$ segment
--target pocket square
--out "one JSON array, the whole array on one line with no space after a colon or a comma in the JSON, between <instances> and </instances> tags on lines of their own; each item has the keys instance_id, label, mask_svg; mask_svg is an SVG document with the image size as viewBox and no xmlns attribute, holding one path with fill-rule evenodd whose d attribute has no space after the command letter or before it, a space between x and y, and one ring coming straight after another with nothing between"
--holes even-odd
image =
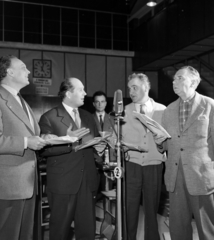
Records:
<instances>
[{"instance_id":1,"label":"pocket square","mask_svg":"<svg viewBox=\"0 0 214 240\"><path fill-rule=\"evenodd\" d=\"M200 115L198 118L198 120L207 120L208 119L206 115Z\"/></svg>"}]
</instances>

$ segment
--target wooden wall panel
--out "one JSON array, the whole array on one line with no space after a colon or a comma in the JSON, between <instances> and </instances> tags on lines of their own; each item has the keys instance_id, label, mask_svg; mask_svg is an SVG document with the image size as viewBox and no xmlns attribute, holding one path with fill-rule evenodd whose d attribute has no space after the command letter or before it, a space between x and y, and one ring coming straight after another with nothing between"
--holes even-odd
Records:
<instances>
[{"instance_id":1,"label":"wooden wall panel","mask_svg":"<svg viewBox=\"0 0 214 240\"><path fill-rule=\"evenodd\" d=\"M87 92L86 83L86 77L85 70L86 72L85 63L86 62L85 60L86 56L84 54L80 54L66 53L65 56L65 76L68 77L75 77L81 80L85 87Z\"/></svg>"},{"instance_id":2,"label":"wooden wall panel","mask_svg":"<svg viewBox=\"0 0 214 240\"><path fill-rule=\"evenodd\" d=\"M123 95L124 94L125 86L125 58L121 57L107 57L107 96L112 97L114 96L114 92L119 89L123 91Z\"/></svg>"},{"instance_id":3,"label":"wooden wall panel","mask_svg":"<svg viewBox=\"0 0 214 240\"><path fill-rule=\"evenodd\" d=\"M63 53L57 52L44 52L43 55L43 59L50 59L52 62L52 84L49 88L49 95L52 96L57 96L58 94L59 88L61 83L64 79L64 57Z\"/></svg>"},{"instance_id":4,"label":"wooden wall panel","mask_svg":"<svg viewBox=\"0 0 214 240\"><path fill-rule=\"evenodd\" d=\"M33 59L40 59L42 58L42 54L41 51L36 51L24 50L20 50L20 58L26 65L28 70L31 72L29 76L29 80L30 84L21 90L21 93L24 94L35 94L35 89L36 85L33 84Z\"/></svg>"},{"instance_id":5,"label":"wooden wall panel","mask_svg":"<svg viewBox=\"0 0 214 240\"><path fill-rule=\"evenodd\" d=\"M13 55L17 57L21 57L19 55L19 50L17 49L1 48L0 49L0 56L11 54L9 55Z\"/></svg>"},{"instance_id":6,"label":"wooden wall panel","mask_svg":"<svg viewBox=\"0 0 214 240\"><path fill-rule=\"evenodd\" d=\"M106 57L104 56L87 55L86 58L86 70L87 88L87 93L90 97L91 96L93 95L95 91L101 90L105 92L106 92Z\"/></svg>"}]
</instances>

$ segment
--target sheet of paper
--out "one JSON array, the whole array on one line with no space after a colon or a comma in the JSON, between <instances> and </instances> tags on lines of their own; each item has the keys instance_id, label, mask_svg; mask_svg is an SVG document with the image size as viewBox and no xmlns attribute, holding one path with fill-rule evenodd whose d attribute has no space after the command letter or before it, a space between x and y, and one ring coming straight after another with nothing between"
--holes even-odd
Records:
<instances>
[{"instance_id":1,"label":"sheet of paper","mask_svg":"<svg viewBox=\"0 0 214 240\"><path fill-rule=\"evenodd\" d=\"M107 142L108 144L107 138L111 136L111 133L110 133L108 134L107 134L103 137L96 137L92 139L87 141L88 142L82 143L82 144L75 147L75 151L76 151L92 146L102 142Z\"/></svg>"},{"instance_id":2,"label":"sheet of paper","mask_svg":"<svg viewBox=\"0 0 214 240\"><path fill-rule=\"evenodd\" d=\"M171 137L167 131L157 122L146 115L144 114L139 113L135 111L133 113L142 123L147 128L154 134L159 135L157 136L162 136L166 138L171 138Z\"/></svg>"},{"instance_id":3,"label":"sheet of paper","mask_svg":"<svg viewBox=\"0 0 214 240\"><path fill-rule=\"evenodd\" d=\"M55 137L53 138L45 139L48 143L52 145L67 144L76 142L78 139L77 137L63 136L61 137Z\"/></svg>"}]
</instances>

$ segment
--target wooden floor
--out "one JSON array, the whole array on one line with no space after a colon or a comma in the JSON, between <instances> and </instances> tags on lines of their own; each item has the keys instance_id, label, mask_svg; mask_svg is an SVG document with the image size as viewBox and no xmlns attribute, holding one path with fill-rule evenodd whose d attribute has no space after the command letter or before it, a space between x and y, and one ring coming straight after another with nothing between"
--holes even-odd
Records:
<instances>
[{"instance_id":1,"label":"wooden floor","mask_svg":"<svg viewBox=\"0 0 214 240\"><path fill-rule=\"evenodd\" d=\"M160 239L163 240L171 240L168 227L169 223L168 221L168 217L164 216L158 214L157 216L159 227ZM144 227L143 229L144 223L143 225L144 220L143 207L140 208L139 222L137 236L137 240L143 240L144 238ZM196 227L194 222L192 222L193 230L193 240L199 240ZM49 235L49 231L47 227L46 229L43 233L43 239L41 240L49 240L48 233ZM71 240L75 240L75 237L72 237ZM95 240L102 239L98 237ZM101 240L105 240L105 238L102 238L103 239Z\"/></svg>"}]
</instances>

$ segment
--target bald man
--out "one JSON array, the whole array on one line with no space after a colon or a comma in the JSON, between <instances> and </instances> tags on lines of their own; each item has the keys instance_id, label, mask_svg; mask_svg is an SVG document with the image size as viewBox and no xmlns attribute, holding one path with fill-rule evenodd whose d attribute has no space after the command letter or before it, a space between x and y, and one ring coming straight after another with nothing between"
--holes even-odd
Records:
<instances>
[{"instance_id":1,"label":"bald man","mask_svg":"<svg viewBox=\"0 0 214 240\"><path fill-rule=\"evenodd\" d=\"M51 211L50 222L50 240L67 240L69 233L71 224L74 220L75 226L75 236L77 240L84 239L91 240L95 240L95 194L98 186L97 173L94 158L94 149L91 147L75 152L73 147L78 143L53 146L45 149L42 153L43 156L47 156L47 179L48 199ZM42 115L39 123L41 128L42 134L53 134L59 136L64 136L68 134L68 130L71 125L73 133L80 131L84 127L91 131L83 137L81 141L86 141L99 135L93 116L88 112L78 108L84 104L84 98L86 94L84 87L81 81L75 78L68 78L60 85L59 95L62 100L61 104Z\"/></svg>"}]
</instances>

